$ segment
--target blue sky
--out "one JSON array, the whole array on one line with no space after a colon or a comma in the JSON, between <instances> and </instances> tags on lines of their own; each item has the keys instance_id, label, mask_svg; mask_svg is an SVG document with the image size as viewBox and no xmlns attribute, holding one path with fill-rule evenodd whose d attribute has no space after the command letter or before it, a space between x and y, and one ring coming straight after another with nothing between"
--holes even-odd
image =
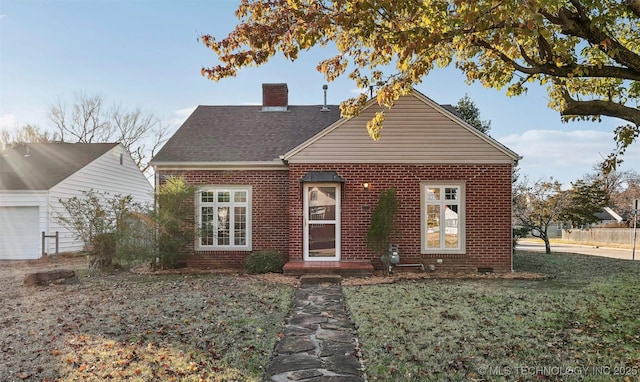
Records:
<instances>
[{"instance_id":1,"label":"blue sky","mask_svg":"<svg viewBox=\"0 0 640 382\"><path fill-rule=\"evenodd\" d=\"M327 49L314 49L303 54L293 63L278 57L264 66L244 70L236 77L215 83L200 76L200 67L216 65L216 56L197 41L200 34L207 33L222 39L237 22L234 11L238 2L234 0L202 1L136 0L56 1L0 0L0 128L12 129L27 123L51 130L47 115L50 106L59 101L70 103L78 93L101 94L106 101L152 113L173 129L177 128L198 104L216 105L257 104L261 102L261 83L286 82L289 86L289 104L321 104L323 100L322 86L327 81L314 69L320 59L331 54ZM600 123L584 122L562 123L558 114L548 108L545 89L532 88L526 96L507 98L503 90L487 89L478 84L468 86L459 72L452 68L433 71L417 89L438 103L456 104L465 94L469 95L481 111L481 118L492 122L490 135L524 157L520 164L520 173L534 180L551 176L567 184L592 171L593 166L614 148L613 129L620 123L607 118ZM354 83L345 78L329 83L328 103L335 104L355 95ZM640 170L640 143L636 143L628 152L622 169Z\"/></svg>"}]
</instances>

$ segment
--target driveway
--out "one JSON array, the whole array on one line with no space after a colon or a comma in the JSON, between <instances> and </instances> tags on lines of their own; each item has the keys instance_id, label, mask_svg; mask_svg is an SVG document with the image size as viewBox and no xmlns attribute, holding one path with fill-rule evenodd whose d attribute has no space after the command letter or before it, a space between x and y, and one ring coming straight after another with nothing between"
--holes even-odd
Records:
<instances>
[{"instance_id":1,"label":"driveway","mask_svg":"<svg viewBox=\"0 0 640 382\"><path fill-rule=\"evenodd\" d=\"M599 247L583 245L558 243L551 243L551 251L554 252L575 253L589 255L621 259L630 260L632 259L632 249L626 249L603 247ZM524 240L520 240L516 247L517 250L541 252L545 251L544 243L542 241ZM636 261L640 260L640 248L636 248L635 257Z\"/></svg>"}]
</instances>

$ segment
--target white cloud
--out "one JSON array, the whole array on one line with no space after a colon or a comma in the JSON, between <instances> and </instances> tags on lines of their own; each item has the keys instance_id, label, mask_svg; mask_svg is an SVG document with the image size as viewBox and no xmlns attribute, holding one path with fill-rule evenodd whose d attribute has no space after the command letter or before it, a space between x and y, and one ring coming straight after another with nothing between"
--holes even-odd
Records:
<instances>
[{"instance_id":1,"label":"white cloud","mask_svg":"<svg viewBox=\"0 0 640 382\"><path fill-rule=\"evenodd\" d=\"M497 139L502 143L523 157L519 164L521 176L527 175L531 180L553 177L568 186L570 182L580 179L586 174L594 172L593 168L611 153L615 147L613 133L590 130L565 131L559 130L529 130L519 134L513 134ZM622 168L638 168L640 160L640 142L636 142L626 153Z\"/></svg>"},{"instance_id":2,"label":"white cloud","mask_svg":"<svg viewBox=\"0 0 640 382\"><path fill-rule=\"evenodd\" d=\"M0 130L4 130L5 129L10 130L15 129L18 123L17 118L15 115L9 114L2 114L4 115L0 115Z\"/></svg>"},{"instance_id":3,"label":"white cloud","mask_svg":"<svg viewBox=\"0 0 640 382\"><path fill-rule=\"evenodd\" d=\"M522 156L536 160L546 160L556 164L572 163L591 164L605 156L614 148L613 134L609 133L590 130L569 131L553 130L529 130L519 134L515 134L499 139L503 143Z\"/></svg>"},{"instance_id":4,"label":"white cloud","mask_svg":"<svg viewBox=\"0 0 640 382\"><path fill-rule=\"evenodd\" d=\"M173 114L182 117L186 118L185 119L195 111L196 107L197 106L192 106L194 107L190 107L177 110L174 111Z\"/></svg>"},{"instance_id":5,"label":"white cloud","mask_svg":"<svg viewBox=\"0 0 640 382\"><path fill-rule=\"evenodd\" d=\"M186 119L193 113L196 108L196 106L191 107L180 109L173 111L172 115L168 121L168 125L176 129L183 124Z\"/></svg>"}]
</instances>

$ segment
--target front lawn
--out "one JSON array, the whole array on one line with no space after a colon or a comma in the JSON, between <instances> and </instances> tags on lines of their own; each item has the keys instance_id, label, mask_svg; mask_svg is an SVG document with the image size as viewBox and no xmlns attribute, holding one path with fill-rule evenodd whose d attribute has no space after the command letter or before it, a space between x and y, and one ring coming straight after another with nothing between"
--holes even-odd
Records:
<instances>
[{"instance_id":1,"label":"front lawn","mask_svg":"<svg viewBox=\"0 0 640 382\"><path fill-rule=\"evenodd\" d=\"M259 381L291 306L294 287L271 283L245 276L205 275L137 275L124 272L113 274L82 274L77 284L41 287L22 286L22 271L18 270L0 277L0 381L42 381L73 380L96 381L110 380L155 381L213 381L222 380Z\"/></svg>"},{"instance_id":2,"label":"front lawn","mask_svg":"<svg viewBox=\"0 0 640 382\"><path fill-rule=\"evenodd\" d=\"M515 270L551 274L552 278L544 281L510 280L440 280L436 279L406 280L392 284L343 287L347 302L357 324L367 374L370 381L444 381L511 381L528 380L597 381L640 380L640 262L556 253L549 255L520 252L514 259Z\"/></svg>"}]
</instances>

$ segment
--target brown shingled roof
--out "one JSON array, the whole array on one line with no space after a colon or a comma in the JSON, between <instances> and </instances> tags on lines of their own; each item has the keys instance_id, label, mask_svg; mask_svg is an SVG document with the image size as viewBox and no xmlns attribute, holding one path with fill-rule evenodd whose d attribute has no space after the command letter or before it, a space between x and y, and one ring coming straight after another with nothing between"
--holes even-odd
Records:
<instances>
[{"instance_id":1,"label":"brown shingled roof","mask_svg":"<svg viewBox=\"0 0 640 382\"><path fill-rule=\"evenodd\" d=\"M282 155L340 119L340 111L338 105L328 105L329 111L322 111L322 106L317 105L307 106L290 106L287 111L263 111L262 106L199 106L167 142L157 155L153 158L152 162L256 162L276 160Z\"/></svg>"},{"instance_id":2,"label":"brown shingled roof","mask_svg":"<svg viewBox=\"0 0 640 382\"><path fill-rule=\"evenodd\" d=\"M31 143L4 150L0 158L0 190L47 190L54 186L115 147L119 143Z\"/></svg>"}]
</instances>

